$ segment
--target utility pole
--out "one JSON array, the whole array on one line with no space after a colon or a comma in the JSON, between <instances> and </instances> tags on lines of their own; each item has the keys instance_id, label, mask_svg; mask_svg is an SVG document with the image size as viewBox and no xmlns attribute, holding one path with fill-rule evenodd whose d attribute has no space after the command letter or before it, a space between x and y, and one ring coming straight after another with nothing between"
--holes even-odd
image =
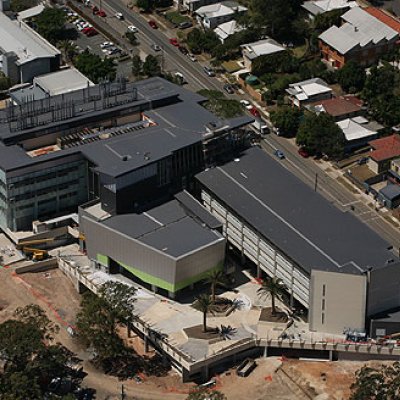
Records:
<instances>
[{"instance_id":1,"label":"utility pole","mask_svg":"<svg viewBox=\"0 0 400 400\"><path fill-rule=\"evenodd\" d=\"M126 396L125 398L124 386L122 383L121 388L121 400L125 400Z\"/></svg>"},{"instance_id":2,"label":"utility pole","mask_svg":"<svg viewBox=\"0 0 400 400\"><path fill-rule=\"evenodd\" d=\"M317 191L318 181L318 173L316 173L315 176L315 180L314 191Z\"/></svg>"}]
</instances>

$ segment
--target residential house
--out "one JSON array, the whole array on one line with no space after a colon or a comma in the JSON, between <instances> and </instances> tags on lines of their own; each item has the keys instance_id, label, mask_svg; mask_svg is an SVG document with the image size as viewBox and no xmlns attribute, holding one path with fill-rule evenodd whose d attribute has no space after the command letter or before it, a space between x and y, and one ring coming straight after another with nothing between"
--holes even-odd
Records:
<instances>
[{"instance_id":1,"label":"residential house","mask_svg":"<svg viewBox=\"0 0 400 400\"><path fill-rule=\"evenodd\" d=\"M400 185L392 184L393 183L388 183L386 187L380 189L378 196L379 201L386 207L389 209L393 209L399 206L400 206Z\"/></svg>"},{"instance_id":2,"label":"residential house","mask_svg":"<svg viewBox=\"0 0 400 400\"><path fill-rule=\"evenodd\" d=\"M390 168L388 171L388 180L393 183L400 185L400 158L398 158L393 160L392 160L390 164Z\"/></svg>"},{"instance_id":3,"label":"residential house","mask_svg":"<svg viewBox=\"0 0 400 400\"><path fill-rule=\"evenodd\" d=\"M307 107L310 111L317 113L325 112L333 117L336 121L340 121L344 119L356 117L362 115L364 112L363 101L355 96L349 95L337 97L321 101L316 104L311 105Z\"/></svg>"},{"instance_id":4,"label":"residential house","mask_svg":"<svg viewBox=\"0 0 400 400\"><path fill-rule=\"evenodd\" d=\"M319 45L323 61L336 68L341 68L347 62L351 60L356 62L364 66L370 65L379 60L382 55L394 49L399 39L399 32L367 11L359 7L354 7L341 16L343 23L340 27L333 26L328 29L319 36Z\"/></svg>"},{"instance_id":5,"label":"residential house","mask_svg":"<svg viewBox=\"0 0 400 400\"><path fill-rule=\"evenodd\" d=\"M369 125L368 120L363 117L359 116L360 117L348 118L343 120L335 123L340 127L343 132L345 139L345 151L350 152L356 149L364 146L368 144L368 142L378 137L378 131L374 128L375 123ZM382 128L384 127L378 125Z\"/></svg>"},{"instance_id":6,"label":"residential house","mask_svg":"<svg viewBox=\"0 0 400 400\"><path fill-rule=\"evenodd\" d=\"M380 9L373 7L365 7L364 10L388 26L396 31L400 34L400 21L387 13L385 10Z\"/></svg>"},{"instance_id":7,"label":"residential house","mask_svg":"<svg viewBox=\"0 0 400 400\"><path fill-rule=\"evenodd\" d=\"M317 102L323 100L332 98L332 90L326 82L319 78L314 78L295 83L289 85L289 88L285 90L288 93L291 104L299 108L303 107L308 104Z\"/></svg>"},{"instance_id":8,"label":"residential house","mask_svg":"<svg viewBox=\"0 0 400 400\"><path fill-rule=\"evenodd\" d=\"M270 38L265 38L267 39L260 40L256 42L241 45L242 53L243 58L245 67L246 68L251 71L252 66L252 62L257 58L261 56L269 55L278 53L285 50L285 48L277 42Z\"/></svg>"},{"instance_id":9,"label":"residential house","mask_svg":"<svg viewBox=\"0 0 400 400\"><path fill-rule=\"evenodd\" d=\"M357 4L355 1L343 0L312 0L310 1L306 1L302 6L308 13L309 19L313 19L316 15L325 13L330 11L337 10L341 10L345 11L350 8L357 6Z\"/></svg>"},{"instance_id":10,"label":"residential house","mask_svg":"<svg viewBox=\"0 0 400 400\"><path fill-rule=\"evenodd\" d=\"M232 20L227 22L226 22L219 25L214 30L214 31L218 37L221 42L224 43L226 39L235 33L239 32L245 29L244 27L238 24L236 20Z\"/></svg>"},{"instance_id":11,"label":"residential house","mask_svg":"<svg viewBox=\"0 0 400 400\"><path fill-rule=\"evenodd\" d=\"M213 4L220 2L220 0L181 0L182 5L183 9L187 10L192 14L198 9L201 7Z\"/></svg>"},{"instance_id":12,"label":"residential house","mask_svg":"<svg viewBox=\"0 0 400 400\"><path fill-rule=\"evenodd\" d=\"M371 141L369 143L372 149L369 155L368 166L371 170L377 174L390 170L391 161L400 157L400 135L394 133L393 135Z\"/></svg>"},{"instance_id":13,"label":"residential house","mask_svg":"<svg viewBox=\"0 0 400 400\"><path fill-rule=\"evenodd\" d=\"M224 1L222 2L201 7L195 11L196 16L199 23L204 27L210 29L215 29L219 25L225 22L233 20L235 16L242 15L247 12L247 8L241 5L235 1Z\"/></svg>"}]
</instances>

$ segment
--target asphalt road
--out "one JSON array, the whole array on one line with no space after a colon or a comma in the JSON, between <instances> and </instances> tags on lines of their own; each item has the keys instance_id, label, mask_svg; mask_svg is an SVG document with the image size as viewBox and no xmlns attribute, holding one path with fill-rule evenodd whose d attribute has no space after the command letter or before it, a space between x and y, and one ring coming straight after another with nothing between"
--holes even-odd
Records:
<instances>
[{"instance_id":1,"label":"asphalt road","mask_svg":"<svg viewBox=\"0 0 400 400\"><path fill-rule=\"evenodd\" d=\"M262 142L262 148L273 157L274 150L278 148L284 151L286 158L282 160L278 160L282 165L308 185L314 188L329 201L343 211L351 212L368 225L396 248L400 249L400 233L398 229L386 221L382 211L376 211L373 207L367 206L373 201L365 198L359 193L355 194L337 181L334 177L330 176L312 159L305 159L298 155L296 147L286 139L269 133ZM168 42L170 37L176 37L176 33L159 23L159 29L152 29L145 18L150 18L127 8L121 0L102 0L102 7L107 13L106 21L114 31L118 31L121 35L125 33L128 25L134 25L139 29L138 37L141 49L147 54L155 54L151 48L151 44L157 44L162 47L163 61L165 70L173 72L179 71L184 75L188 83L188 89L195 91L205 89L223 90L223 82L215 78L210 78L204 73L202 64L198 62L193 62ZM116 12L120 12L125 16L125 21L119 21L113 16ZM231 98L244 99L251 99L246 95L235 95ZM98 7L101 2L96 0Z\"/></svg>"}]
</instances>

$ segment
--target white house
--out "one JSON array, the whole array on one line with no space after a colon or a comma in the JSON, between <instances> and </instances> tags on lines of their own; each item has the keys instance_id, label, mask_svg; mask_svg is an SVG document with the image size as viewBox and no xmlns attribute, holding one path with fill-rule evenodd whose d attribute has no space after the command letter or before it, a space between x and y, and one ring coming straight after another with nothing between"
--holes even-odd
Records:
<instances>
[{"instance_id":1,"label":"white house","mask_svg":"<svg viewBox=\"0 0 400 400\"><path fill-rule=\"evenodd\" d=\"M286 91L292 104L299 108L305 105L322 100L326 99L330 99L332 96L332 90L326 82L319 78L313 78L307 80L295 83L289 85L289 87Z\"/></svg>"},{"instance_id":2,"label":"white house","mask_svg":"<svg viewBox=\"0 0 400 400\"><path fill-rule=\"evenodd\" d=\"M357 117L345 119L335 123L340 127L343 132L346 142L345 147L348 151L365 145L370 141L377 138L378 132L369 125L368 120L363 117L359 116Z\"/></svg>"},{"instance_id":3,"label":"white house","mask_svg":"<svg viewBox=\"0 0 400 400\"><path fill-rule=\"evenodd\" d=\"M245 29L245 28L238 24L236 20L232 20L227 22L226 22L217 26L218 27L214 29L214 31L218 37L221 42L224 43L227 38L235 33L239 32Z\"/></svg>"},{"instance_id":4,"label":"white house","mask_svg":"<svg viewBox=\"0 0 400 400\"><path fill-rule=\"evenodd\" d=\"M244 64L247 69L251 70L251 66L253 61L257 58L261 56L274 54L285 50L284 47L274 40L270 38L265 39L261 40L252 43L241 45Z\"/></svg>"},{"instance_id":5,"label":"white house","mask_svg":"<svg viewBox=\"0 0 400 400\"><path fill-rule=\"evenodd\" d=\"M301 6L308 12L310 19L313 19L316 15L335 10L343 9L344 11L349 8L357 6L356 1L344 0L313 0L307 1Z\"/></svg>"},{"instance_id":6,"label":"white house","mask_svg":"<svg viewBox=\"0 0 400 400\"><path fill-rule=\"evenodd\" d=\"M219 3L201 7L195 12L198 22L206 28L210 29L214 29L219 25L225 22L231 21L235 16L244 14L247 12L247 8L234 1L226 1Z\"/></svg>"}]
</instances>

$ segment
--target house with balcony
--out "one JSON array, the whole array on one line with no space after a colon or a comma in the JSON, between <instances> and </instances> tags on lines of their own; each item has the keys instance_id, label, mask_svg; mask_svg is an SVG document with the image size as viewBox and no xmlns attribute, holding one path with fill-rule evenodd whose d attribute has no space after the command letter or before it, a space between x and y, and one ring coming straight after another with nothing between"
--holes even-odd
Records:
<instances>
[{"instance_id":1,"label":"house with balcony","mask_svg":"<svg viewBox=\"0 0 400 400\"><path fill-rule=\"evenodd\" d=\"M289 85L289 88L285 90L289 96L289 100L292 105L296 107L300 108L305 106L322 100L331 99L333 94L332 90L326 82L319 78L313 78L307 80L295 83Z\"/></svg>"},{"instance_id":2,"label":"house with balcony","mask_svg":"<svg viewBox=\"0 0 400 400\"><path fill-rule=\"evenodd\" d=\"M354 61L363 66L368 66L376 62L385 54L391 51L397 46L399 39L399 32L367 11L359 7L354 7L341 16L343 23L340 27L334 25L322 33L319 37L319 46L321 53L322 60L331 66L337 69L342 68L348 61Z\"/></svg>"}]
</instances>

